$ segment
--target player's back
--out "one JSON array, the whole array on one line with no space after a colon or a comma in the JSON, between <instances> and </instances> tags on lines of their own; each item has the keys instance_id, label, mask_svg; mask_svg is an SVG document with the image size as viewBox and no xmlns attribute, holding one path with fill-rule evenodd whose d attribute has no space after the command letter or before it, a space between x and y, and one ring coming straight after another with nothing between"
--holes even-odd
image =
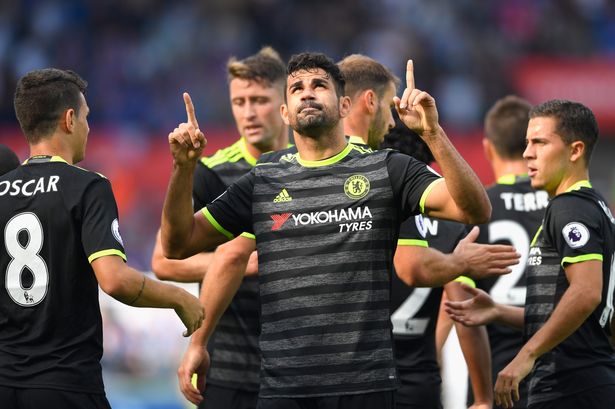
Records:
<instances>
[{"instance_id":1,"label":"player's back","mask_svg":"<svg viewBox=\"0 0 615 409\"><path fill-rule=\"evenodd\" d=\"M104 177L68 164L58 157L32 157L22 166L0 178L0 283L0 323L0 384L15 387L39 387L99 393L103 390L99 360L102 355L102 325L98 301L98 284L89 261L103 253L124 256L116 220L109 220L110 215L118 217L109 182ZM103 227L108 234L93 234ZM112 206L111 211L101 210Z\"/></svg>"},{"instance_id":2,"label":"player's back","mask_svg":"<svg viewBox=\"0 0 615 409\"><path fill-rule=\"evenodd\" d=\"M486 225L481 226L480 236L477 241L483 243L509 244L514 246L521 255L519 263L512 268L512 272L501 277L478 280L477 286L487 291L496 302L508 305L524 306L526 295L526 281L525 270L529 252L529 246L541 223L546 208L548 204L548 195L545 191L532 189L529 177L517 175L508 175L499 179L497 183L486 190L492 205L492 214L491 221ZM493 379L497 379L497 373L507 365L515 356L523 344L523 338L521 332L502 325L488 325L488 330L492 354L492 361ZM525 407L526 393L521 393L521 400L515 403L515 408Z\"/></svg>"}]
</instances>

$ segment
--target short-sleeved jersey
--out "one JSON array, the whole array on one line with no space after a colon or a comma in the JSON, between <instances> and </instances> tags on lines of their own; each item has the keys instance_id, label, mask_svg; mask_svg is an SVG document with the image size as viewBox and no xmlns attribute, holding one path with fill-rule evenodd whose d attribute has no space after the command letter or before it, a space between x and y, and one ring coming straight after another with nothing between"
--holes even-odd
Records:
<instances>
[{"instance_id":1,"label":"short-sleeved jersey","mask_svg":"<svg viewBox=\"0 0 615 409\"><path fill-rule=\"evenodd\" d=\"M602 260L603 287L601 303L577 330L553 349L542 356L537 360L529 382L529 404L557 399L601 385L615 384L615 356L613 348L609 341L613 311L613 293L615 286L615 272L613 268L613 254L615 250L615 221L604 199L592 188L588 181L581 181L566 192L552 198L546 210L544 221L531 245L527 266L527 292L524 335L529 340L546 322L569 286L564 269L567 265L592 260Z\"/></svg>"},{"instance_id":2,"label":"short-sleeved jersey","mask_svg":"<svg viewBox=\"0 0 615 409\"><path fill-rule=\"evenodd\" d=\"M401 385L396 398L399 403L422 405L426 407L436 407L440 401L441 376L436 354L435 333L440 304L443 291L442 287L434 288L418 288L410 287L393 274L392 285L392 316L395 356ZM466 233L466 226L460 223L439 220L418 215L405 220L400 229L398 246L415 246L432 247L444 253L451 253L459 241Z\"/></svg>"},{"instance_id":3,"label":"short-sleeved jersey","mask_svg":"<svg viewBox=\"0 0 615 409\"><path fill-rule=\"evenodd\" d=\"M258 277L245 277L227 309L222 316L210 343L211 363L207 377L208 383L236 390L259 391L260 354L258 347L258 336L260 328L259 316L260 304L258 290ZM220 150L210 157L203 158L198 162L193 185L194 210L200 210L226 190L236 180L251 170L256 163L256 159L247 151L245 140L242 138L229 147Z\"/></svg>"},{"instance_id":4,"label":"short-sleeved jersey","mask_svg":"<svg viewBox=\"0 0 615 409\"><path fill-rule=\"evenodd\" d=\"M480 234L476 242L491 244L511 244L521 255L520 262L513 268L511 273L495 278L488 278L476 281L477 287L487 291L496 302L507 305L523 306L525 302L526 288L525 271L530 241L538 230L548 203L548 195L545 191L532 189L528 175L514 175L510 174L499 178L496 184L486 189L492 206L492 214L491 221L487 224L480 226ZM497 378L497 374L515 357L523 344L522 332L503 325L493 324L487 326L490 341L492 357L492 372L494 383ZM520 400L515 402L515 408L526 408L526 390L524 381L521 385L522 390Z\"/></svg>"},{"instance_id":5,"label":"short-sleeved jersey","mask_svg":"<svg viewBox=\"0 0 615 409\"><path fill-rule=\"evenodd\" d=\"M116 255L125 258L119 227L117 208L109 180L100 175L68 164L59 157L39 156L28 159L22 166L0 178L0 299L0 385L21 388L46 388L89 393L104 393L100 361L102 354L102 324L98 298L98 284L90 263L101 256Z\"/></svg>"},{"instance_id":6,"label":"short-sleeved jersey","mask_svg":"<svg viewBox=\"0 0 615 409\"><path fill-rule=\"evenodd\" d=\"M259 275L261 302L261 397L302 397L351 394L394 389L397 383L392 347L390 313L390 279L393 255L401 221L413 214L418 214L431 187L440 178L423 164L407 156L388 150L375 152L350 143L338 154L326 160L315 162L302 160L297 153L280 151L271 163L260 164L204 209L205 216L222 232L230 236L246 231L255 233L259 259Z\"/></svg>"}]
</instances>

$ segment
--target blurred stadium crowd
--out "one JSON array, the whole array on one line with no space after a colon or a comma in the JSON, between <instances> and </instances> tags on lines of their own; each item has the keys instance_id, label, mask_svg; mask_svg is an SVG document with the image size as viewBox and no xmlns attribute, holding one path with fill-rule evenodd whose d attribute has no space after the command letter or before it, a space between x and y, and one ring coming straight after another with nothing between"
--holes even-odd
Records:
<instances>
[{"instance_id":1,"label":"blurred stadium crowd","mask_svg":"<svg viewBox=\"0 0 615 409\"><path fill-rule=\"evenodd\" d=\"M224 64L230 55L248 55L265 44L273 45L285 58L299 51L318 50L338 59L351 52L362 52L382 62L396 72L402 72L407 55L417 60L417 79L438 98L441 114L449 126L464 129L475 126L491 102L512 90L510 70L518 59L530 54L572 57L615 53L615 2L604 0L512 0L508 1L444 0L342 0L333 2L324 0L220 0L173 2L157 0L26 0L0 3L0 121L13 121L11 97L16 79L30 69L46 66L74 69L90 82L88 99L94 108L92 121L103 123L135 123L146 135L155 136L159 130L173 127L182 110L181 104L172 104L181 88L195 89L196 105L203 107L201 115L208 123L231 123L226 94Z\"/></svg>"},{"instance_id":2,"label":"blurred stadium crowd","mask_svg":"<svg viewBox=\"0 0 615 409\"><path fill-rule=\"evenodd\" d=\"M493 179L480 170L482 158L478 139L485 110L497 99L509 93L520 93L516 69L526 57L594 59L615 62L615 2L608 0L518 0L496 1L458 0L218 0L174 2L159 0L27 0L0 2L0 143L10 144L24 160L28 153L14 116L12 97L17 79L31 69L51 66L75 70L89 82L88 103L92 109L90 145L85 167L104 173L112 182L120 210L122 230L131 264L147 271L170 165L166 136L185 114L180 91L190 90L202 123L207 124L208 154L236 139L229 107L225 65L230 56L246 57L265 45L272 45L285 58L298 51L321 51L337 59L357 51L377 59L402 78L407 57L415 60L417 83L435 96L443 123L461 151L471 164L485 182ZM105 367L110 400L114 407L147 408L182 407L180 397L172 396L162 399L159 394L175 390L174 374L184 344L178 341L181 328L173 328L173 318L111 309L105 309ZM125 401L113 392L138 388L127 378L150 384L138 395L139 402ZM615 185L612 168L602 184L612 204ZM143 346L143 331L158 333ZM152 378L163 383L152 389ZM604 144L613 148L615 137ZM611 85L615 92L615 77Z\"/></svg>"}]
</instances>

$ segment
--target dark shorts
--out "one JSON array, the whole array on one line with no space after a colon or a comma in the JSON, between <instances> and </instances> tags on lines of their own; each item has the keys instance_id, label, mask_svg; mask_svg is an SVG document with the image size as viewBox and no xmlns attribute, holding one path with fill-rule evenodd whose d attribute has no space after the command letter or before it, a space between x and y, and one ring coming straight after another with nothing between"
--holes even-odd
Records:
<instances>
[{"instance_id":1,"label":"dark shorts","mask_svg":"<svg viewBox=\"0 0 615 409\"><path fill-rule=\"evenodd\" d=\"M404 386L403 383L396 393L396 409L442 409L441 398L441 389L440 385L427 385L421 388L414 385L411 387Z\"/></svg>"},{"instance_id":2,"label":"dark shorts","mask_svg":"<svg viewBox=\"0 0 615 409\"><path fill-rule=\"evenodd\" d=\"M258 391L246 391L223 387L211 384L208 383L203 394L204 399L198 407L198 409L255 409L257 405L258 395Z\"/></svg>"},{"instance_id":3,"label":"dark shorts","mask_svg":"<svg viewBox=\"0 0 615 409\"><path fill-rule=\"evenodd\" d=\"M257 409L375 409L395 409L395 391L373 392L375 393L320 397L298 398L260 398L258 401Z\"/></svg>"},{"instance_id":4,"label":"dark shorts","mask_svg":"<svg viewBox=\"0 0 615 409\"><path fill-rule=\"evenodd\" d=\"M74 409L112 409L104 394L92 394L50 389L26 389L0 386L0 407L3 409L30 409L51 408Z\"/></svg>"},{"instance_id":5,"label":"dark shorts","mask_svg":"<svg viewBox=\"0 0 615 409\"><path fill-rule=\"evenodd\" d=\"M545 402L541 402L529 405L527 409L605 409L615 407L615 385L602 385L588 390L570 395L554 400Z\"/></svg>"}]
</instances>

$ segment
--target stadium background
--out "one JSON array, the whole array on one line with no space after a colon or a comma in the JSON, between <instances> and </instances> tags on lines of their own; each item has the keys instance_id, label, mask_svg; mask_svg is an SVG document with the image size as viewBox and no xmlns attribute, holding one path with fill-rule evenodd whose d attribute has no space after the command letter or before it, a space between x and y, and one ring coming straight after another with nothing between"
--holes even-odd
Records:
<instances>
[{"instance_id":1,"label":"stadium background","mask_svg":"<svg viewBox=\"0 0 615 409\"><path fill-rule=\"evenodd\" d=\"M583 101L597 113L602 137L591 165L593 184L615 204L615 74L615 2L606 0L509 0L505 1L447 0L219 0L172 2L157 0L4 0L0 2L0 142L9 145L25 160L28 151L13 114L12 99L16 80L28 70L50 66L75 70L89 82L88 101L91 111L87 158L81 166L103 173L112 181L119 207L122 232L131 265L147 272L171 164L165 136L185 117L181 91L191 91L200 123L209 141L208 154L238 138L229 109L225 64L230 56L246 57L265 45L274 46L284 58L302 50L321 51L337 59L356 51L374 57L403 78L406 58L414 59L417 86L435 95L442 123L457 147L487 185L494 178L483 156L480 141L483 114L496 99L509 93L516 93L535 103L556 97ZM108 396L115 409L171 409L187 407L176 388L175 370L187 341L180 339L181 327L172 313L127 308L102 296L105 325L105 355L103 360ZM449 409L464 407L461 402L452 402Z\"/></svg>"}]
</instances>

